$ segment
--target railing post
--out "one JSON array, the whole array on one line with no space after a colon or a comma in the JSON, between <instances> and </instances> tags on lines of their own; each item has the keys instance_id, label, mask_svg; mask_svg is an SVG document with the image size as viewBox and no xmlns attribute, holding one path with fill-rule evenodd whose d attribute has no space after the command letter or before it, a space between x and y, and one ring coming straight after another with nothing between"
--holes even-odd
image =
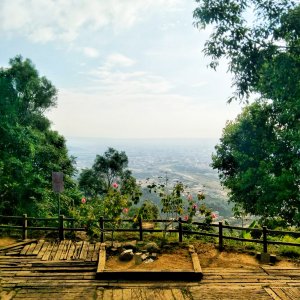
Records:
<instances>
[{"instance_id":1,"label":"railing post","mask_svg":"<svg viewBox=\"0 0 300 300\"><path fill-rule=\"evenodd\" d=\"M23 214L22 231L22 238L23 240L27 239L27 231L28 233L27 228L27 222L28 222L27 218L27 214Z\"/></svg>"},{"instance_id":2,"label":"railing post","mask_svg":"<svg viewBox=\"0 0 300 300\"><path fill-rule=\"evenodd\" d=\"M224 247L223 249L224 246L223 245L223 223L221 220L219 223L219 251L223 251Z\"/></svg>"},{"instance_id":3,"label":"railing post","mask_svg":"<svg viewBox=\"0 0 300 300\"><path fill-rule=\"evenodd\" d=\"M143 241L143 232L142 221L142 217L140 216L138 217L139 227L139 231L140 241Z\"/></svg>"},{"instance_id":4,"label":"railing post","mask_svg":"<svg viewBox=\"0 0 300 300\"><path fill-rule=\"evenodd\" d=\"M100 242L103 243L104 243L104 220L103 216L101 216L99 221L100 227Z\"/></svg>"},{"instance_id":5,"label":"railing post","mask_svg":"<svg viewBox=\"0 0 300 300\"><path fill-rule=\"evenodd\" d=\"M179 227L178 225L179 231L179 242L182 243L183 239L182 223L182 221L181 216L180 218L179 216L178 223Z\"/></svg>"},{"instance_id":6,"label":"railing post","mask_svg":"<svg viewBox=\"0 0 300 300\"><path fill-rule=\"evenodd\" d=\"M64 240L64 236L65 238L64 233L64 215L59 215L59 238L60 240Z\"/></svg>"},{"instance_id":7,"label":"railing post","mask_svg":"<svg viewBox=\"0 0 300 300\"><path fill-rule=\"evenodd\" d=\"M267 227L265 226L263 226L263 253L267 253Z\"/></svg>"}]
</instances>

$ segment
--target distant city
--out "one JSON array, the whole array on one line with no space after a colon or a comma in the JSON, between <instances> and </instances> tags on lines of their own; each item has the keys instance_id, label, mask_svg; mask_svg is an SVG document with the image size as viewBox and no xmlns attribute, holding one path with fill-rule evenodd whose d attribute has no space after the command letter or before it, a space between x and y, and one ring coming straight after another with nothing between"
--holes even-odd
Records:
<instances>
[{"instance_id":1,"label":"distant city","mask_svg":"<svg viewBox=\"0 0 300 300\"><path fill-rule=\"evenodd\" d=\"M110 146L119 151L125 151L129 160L129 168L132 172L135 178L142 183L148 178L152 180L158 180L158 176L167 177L170 185L176 181L180 181L187 185L190 191L195 194L200 190L204 192L206 196L206 204L217 212L220 219L228 218L232 217L231 205L228 204L226 192L222 188L219 181L217 171L212 169L210 165L212 161L211 157L218 140L214 139L131 139L118 139L74 138L67 138L67 144L70 155L76 156L77 167L79 170L91 167L97 154L102 155Z\"/></svg>"}]
</instances>

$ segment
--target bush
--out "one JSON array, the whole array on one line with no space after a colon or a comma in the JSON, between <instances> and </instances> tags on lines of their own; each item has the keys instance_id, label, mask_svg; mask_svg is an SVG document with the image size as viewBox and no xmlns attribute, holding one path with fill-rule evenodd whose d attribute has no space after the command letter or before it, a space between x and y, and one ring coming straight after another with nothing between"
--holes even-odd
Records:
<instances>
[{"instance_id":1,"label":"bush","mask_svg":"<svg viewBox=\"0 0 300 300\"><path fill-rule=\"evenodd\" d=\"M284 256L296 258L296 257L300 257L300 247L298 246L291 246L281 245L278 250L280 254ZM300 244L300 238L297 238L297 239L290 236L285 236L282 240L282 242L296 243Z\"/></svg>"}]
</instances>

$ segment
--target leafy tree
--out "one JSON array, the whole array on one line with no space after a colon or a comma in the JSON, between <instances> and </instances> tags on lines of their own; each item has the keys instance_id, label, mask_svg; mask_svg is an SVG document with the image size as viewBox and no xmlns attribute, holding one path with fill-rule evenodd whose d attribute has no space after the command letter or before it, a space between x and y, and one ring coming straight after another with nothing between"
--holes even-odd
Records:
<instances>
[{"instance_id":1,"label":"leafy tree","mask_svg":"<svg viewBox=\"0 0 300 300\"><path fill-rule=\"evenodd\" d=\"M80 173L79 180L79 187L85 194L85 195L93 198L94 197L105 195L109 192L111 188L113 183L117 183L120 187L120 193L126 195L130 195L131 199L134 203L138 202L141 195L140 190L136 182L136 180L132 175L131 171L127 169L128 163L128 158L125 152L123 151L120 152L112 148L108 148L108 149L103 156L97 155L94 163L91 169L85 169Z\"/></svg>"},{"instance_id":2,"label":"leafy tree","mask_svg":"<svg viewBox=\"0 0 300 300\"><path fill-rule=\"evenodd\" d=\"M64 171L66 192L62 195L63 211L67 213L68 207L72 204L71 196L76 198L77 194L76 186L72 178L75 171L73 159L68 157L64 138L50 128L50 121L44 116L44 112L55 105L57 91L51 82L44 77L40 77L35 67L29 59L24 60L20 55L10 60L10 68L0 68L0 191L0 211L4 214L15 214L28 213L34 215L54 214L57 210L57 204L52 190L51 177L52 171Z\"/></svg>"},{"instance_id":3,"label":"leafy tree","mask_svg":"<svg viewBox=\"0 0 300 300\"><path fill-rule=\"evenodd\" d=\"M229 122L223 132L220 144L216 146L216 153L213 157L213 167L219 170L222 184L229 189L230 200L234 202L236 206L244 208L246 212L266 218L280 216L290 221L296 221L299 216L299 170L295 169L298 162L297 158L291 151L288 144L283 141L278 141L278 134L275 120L269 117L272 115L272 106L266 103L264 104L256 102L245 108L243 112L235 121Z\"/></svg>"},{"instance_id":4,"label":"leafy tree","mask_svg":"<svg viewBox=\"0 0 300 300\"><path fill-rule=\"evenodd\" d=\"M217 152L213 159L213 167L219 170L221 181L225 187L229 188L230 200L246 212L261 216L265 219L279 216L291 224L300 225L300 168L299 163L300 131L300 6L293 1L282 0L276 1L258 1L254 0L242 1L199 1L199 6L194 13L196 25L204 27L212 23L216 26L210 39L206 42L205 53L212 58L211 66L215 68L221 58L226 57L229 62L229 71L234 74L233 83L236 87L235 95L231 99L247 100L254 91L260 97L250 105L245 107L240 115L234 122L229 122L226 126L219 144L216 148ZM254 11L255 20L246 15L250 10Z\"/></svg>"},{"instance_id":5,"label":"leafy tree","mask_svg":"<svg viewBox=\"0 0 300 300\"><path fill-rule=\"evenodd\" d=\"M199 28L204 28L211 24L215 26L212 34L205 44L204 53L212 59L210 65L214 69L218 66L220 59L224 58L228 59L228 70L234 74L233 84L236 88L234 96L228 100L230 101L235 98L242 100L247 99L252 92L262 92L258 88L258 83L261 77L261 67L278 55L287 51L295 51L299 53L299 42L298 38L299 30L299 7L295 7L295 1L287 0L270 1L266 0L226 0L222 1L214 0L195 0L199 5L194 11L195 26Z\"/></svg>"},{"instance_id":6,"label":"leafy tree","mask_svg":"<svg viewBox=\"0 0 300 300\"><path fill-rule=\"evenodd\" d=\"M108 148L104 155L97 155L92 168L82 170L79 177L79 187L87 198L86 202L74 211L74 216L83 222L89 222L89 230L92 232L97 234L99 230L98 225L100 216L103 216L107 219L111 220L110 225L112 229L112 241L115 229L121 225L121 216L127 215L133 204L137 204L140 198L141 194L140 188L135 179L132 175L131 171L127 169L128 163L128 159L125 152L120 152L112 148Z\"/></svg>"},{"instance_id":7,"label":"leafy tree","mask_svg":"<svg viewBox=\"0 0 300 300\"><path fill-rule=\"evenodd\" d=\"M158 219L159 213L159 209L157 205L151 201L149 200L145 200L142 204L138 211L138 216L140 216L144 219L148 219L149 220L154 219Z\"/></svg>"}]
</instances>

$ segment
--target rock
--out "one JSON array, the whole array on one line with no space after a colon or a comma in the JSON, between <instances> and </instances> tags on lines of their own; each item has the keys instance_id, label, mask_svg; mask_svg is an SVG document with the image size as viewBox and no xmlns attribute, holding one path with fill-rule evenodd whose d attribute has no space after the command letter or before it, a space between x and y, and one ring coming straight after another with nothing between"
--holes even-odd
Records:
<instances>
[{"instance_id":1,"label":"rock","mask_svg":"<svg viewBox=\"0 0 300 300\"><path fill-rule=\"evenodd\" d=\"M168 245L165 245L161 248L163 248L163 251L169 251L173 249L173 247L172 246L167 244Z\"/></svg>"},{"instance_id":2,"label":"rock","mask_svg":"<svg viewBox=\"0 0 300 300\"><path fill-rule=\"evenodd\" d=\"M134 258L135 256L135 264L138 265L142 263L143 261L142 257L142 253L138 252L140 253L135 253Z\"/></svg>"},{"instance_id":3,"label":"rock","mask_svg":"<svg viewBox=\"0 0 300 300\"><path fill-rule=\"evenodd\" d=\"M156 253L151 253L151 255L149 255L149 259L150 257L151 259L156 260L158 258L158 254Z\"/></svg>"},{"instance_id":4,"label":"rock","mask_svg":"<svg viewBox=\"0 0 300 300\"><path fill-rule=\"evenodd\" d=\"M152 263L154 260L150 258L147 259L147 261L146 259L144 263Z\"/></svg>"},{"instance_id":5,"label":"rock","mask_svg":"<svg viewBox=\"0 0 300 300\"><path fill-rule=\"evenodd\" d=\"M110 248L109 251L112 255L117 255L118 253L118 249L116 248Z\"/></svg>"},{"instance_id":6,"label":"rock","mask_svg":"<svg viewBox=\"0 0 300 300\"><path fill-rule=\"evenodd\" d=\"M277 259L276 256L277 255L272 255L271 253L270 258L270 263L275 264Z\"/></svg>"},{"instance_id":7,"label":"rock","mask_svg":"<svg viewBox=\"0 0 300 300\"><path fill-rule=\"evenodd\" d=\"M127 242L123 243L123 248L126 249L133 249L131 250L136 251L137 246L135 245L137 244L136 241L129 241L131 242Z\"/></svg>"},{"instance_id":8,"label":"rock","mask_svg":"<svg viewBox=\"0 0 300 300\"><path fill-rule=\"evenodd\" d=\"M141 257L141 258L143 261L147 259L148 257L148 253L144 253L146 254L142 254Z\"/></svg>"},{"instance_id":9,"label":"rock","mask_svg":"<svg viewBox=\"0 0 300 300\"><path fill-rule=\"evenodd\" d=\"M130 261L133 257L134 255L132 249L129 249L124 251L120 254L119 259L122 261Z\"/></svg>"},{"instance_id":10,"label":"rock","mask_svg":"<svg viewBox=\"0 0 300 300\"><path fill-rule=\"evenodd\" d=\"M153 253L151 252L156 252L156 253L160 252L160 249L158 245L154 242L151 242L147 244L146 245L145 247L148 252Z\"/></svg>"}]
</instances>

